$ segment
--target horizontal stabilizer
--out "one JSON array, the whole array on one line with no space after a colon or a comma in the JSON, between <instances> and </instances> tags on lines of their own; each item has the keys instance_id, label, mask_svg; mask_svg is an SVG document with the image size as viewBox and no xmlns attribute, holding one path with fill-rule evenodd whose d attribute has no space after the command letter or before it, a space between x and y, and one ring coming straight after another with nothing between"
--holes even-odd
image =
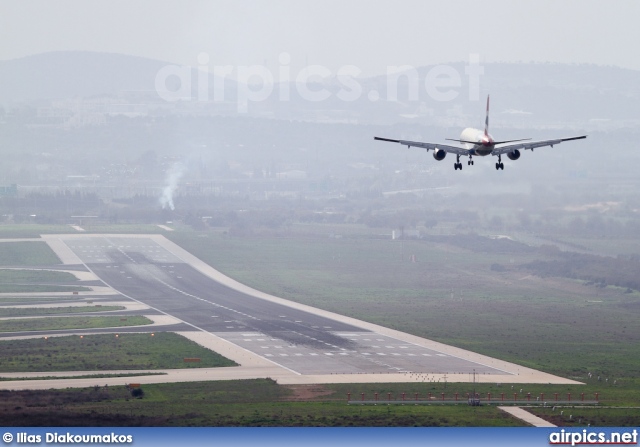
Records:
<instances>
[{"instance_id":1,"label":"horizontal stabilizer","mask_svg":"<svg viewBox=\"0 0 640 447\"><path fill-rule=\"evenodd\" d=\"M516 142L527 141L531 140L531 138L526 138L528 139L509 140L501 141L492 141L491 144L495 145L500 144ZM473 141L454 139L448 139L448 138L445 140L458 142L462 143L477 144L482 144L482 142L478 141Z\"/></svg>"},{"instance_id":2,"label":"horizontal stabilizer","mask_svg":"<svg viewBox=\"0 0 640 447\"><path fill-rule=\"evenodd\" d=\"M471 141L455 139L450 139L446 138L445 140L449 141L453 141L462 143L477 144L481 144L480 142L476 141Z\"/></svg>"},{"instance_id":3,"label":"horizontal stabilizer","mask_svg":"<svg viewBox=\"0 0 640 447\"><path fill-rule=\"evenodd\" d=\"M494 145L498 144L511 143L516 142L527 141L531 140L531 138L528 138L524 139L511 140L499 141L494 141L493 143Z\"/></svg>"}]
</instances>

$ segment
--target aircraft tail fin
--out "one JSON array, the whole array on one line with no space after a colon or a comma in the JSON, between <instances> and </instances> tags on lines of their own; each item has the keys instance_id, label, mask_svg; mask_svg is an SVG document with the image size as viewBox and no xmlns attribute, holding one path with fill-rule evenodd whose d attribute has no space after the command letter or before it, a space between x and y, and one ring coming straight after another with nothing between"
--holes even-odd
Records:
<instances>
[{"instance_id":1,"label":"aircraft tail fin","mask_svg":"<svg viewBox=\"0 0 640 447\"><path fill-rule=\"evenodd\" d=\"M484 135L488 137L489 119L489 95L487 96L486 115L485 122Z\"/></svg>"}]
</instances>

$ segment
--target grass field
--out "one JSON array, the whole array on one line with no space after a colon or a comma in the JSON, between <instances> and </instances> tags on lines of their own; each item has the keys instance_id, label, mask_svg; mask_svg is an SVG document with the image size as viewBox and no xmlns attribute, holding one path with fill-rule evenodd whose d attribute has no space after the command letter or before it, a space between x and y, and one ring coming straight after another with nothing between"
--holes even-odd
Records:
<instances>
[{"instance_id":1,"label":"grass field","mask_svg":"<svg viewBox=\"0 0 640 447\"><path fill-rule=\"evenodd\" d=\"M0 381L33 380L47 380L70 379L75 379L94 378L98 379L102 378L123 377L136 377L158 375L166 375L166 372L148 372L142 373L137 372L133 373L93 374L82 375L64 376L40 376L32 377L34 376L26 377L0 377Z\"/></svg>"},{"instance_id":2,"label":"grass field","mask_svg":"<svg viewBox=\"0 0 640 447\"><path fill-rule=\"evenodd\" d=\"M0 238L8 239L13 238L36 238L40 237L40 234L56 234L77 233L77 231L67 225L52 225L30 224L2 224L0 227Z\"/></svg>"},{"instance_id":3,"label":"grass field","mask_svg":"<svg viewBox=\"0 0 640 447\"><path fill-rule=\"evenodd\" d=\"M0 293L50 292L89 291L89 288L77 285L78 281L76 277L70 273L44 270L14 269L0 269Z\"/></svg>"},{"instance_id":4,"label":"grass field","mask_svg":"<svg viewBox=\"0 0 640 447\"><path fill-rule=\"evenodd\" d=\"M122 306L68 306L66 307L41 307L19 308L0 308L0 317L11 317L34 316L38 316L62 314L87 313L90 312L101 312L121 310L126 308Z\"/></svg>"},{"instance_id":5,"label":"grass field","mask_svg":"<svg viewBox=\"0 0 640 447\"><path fill-rule=\"evenodd\" d=\"M71 273L46 270L16 269L0 269L0 284L23 283L38 284L36 283L59 284L70 284L75 283L79 280Z\"/></svg>"},{"instance_id":6,"label":"grass field","mask_svg":"<svg viewBox=\"0 0 640 447\"><path fill-rule=\"evenodd\" d=\"M0 239L21 238L37 238L42 234L83 234L68 225L21 224L20 225L10 224L2 224L0 227ZM85 231L84 233L116 233L121 234L146 233L167 233L156 225L148 224L123 224L119 225L97 224L85 224L81 226Z\"/></svg>"},{"instance_id":7,"label":"grass field","mask_svg":"<svg viewBox=\"0 0 640 447\"><path fill-rule=\"evenodd\" d=\"M637 323L638 293L626 294L619 288L586 286L583 282L565 278L538 278L518 266L547 257L543 252L512 244L500 245L470 237L396 241L374 237L377 230L362 232L358 228L316 225L293 229L289 237L258 236L243 238L228 237L221 231L203 233L175 231L164 235L229 276L255 288L288 299L343 314L587 383L569 386L514 385L518 392L550 395L571 393L576 399L583 391L588 399L598 392L604 408L578 410L563 418L536 408L547 418L563 425L639 425L640 416L636 410L621 411L617 406L634 407L640 398L640 327ZM409 384L326 385L318 395L296 398L296 389L277 386L269 381L239 381L201 384L145 385L145 399L128 400L129 394L110 394L90 403L91 390L77 391L75 398L88 400L66 408L70 414L81 415L90 425L99 424L97 413L107 425L409 425L522 425L491 407L470 408L465 405L450 407L362 407L346 405L346 394L395 393L470 393L470 384ZM513 396L511 386L477 385L478 393ZM193 396L192 406L181 405L182 395ZM339 233L343 238L328 237Z\"/></svg>"},{"instance_id":8,"label":"grass field","mask_svg":"<svg viewBox=\"0 0 640 447\"><path fill-rule=\"evenodd\" d=\"M0 332L48 331L53 330L78 329L118 327L137 326L150 324L153 322L144 316L130 316L126 317L110 316L93 316L85 317L75 316L73 317L25 318L0 320Z\"/></svg>"},{"instance_id":9,"label":"grass field","mask_svg":"<svg viewBox=\"0 0 640 447\"><path fill-rule=\"evenodd\" d=\"M234 362L183 337L176 334L163 332L153 334L121 334L117 337L112 334L86 335L82 337L70 336L0 341L0 372L51 371L142 370L236 366ZM186 363L182 360L186 357L191 358L197 357L202 360L198 363Z\"/></svg>"},{"instance_id":10,"label":"grass field","mask_svg":"<svg viewBox=\"0 0 640 447\"><path fill-rule=\"evenodd\" d=\"M78 420L87 425L220 426L503 426L523 426L522 422L503 413L494 406L468 407L465 395L473 390L472 384L348 384L292 386L280 386L270 380L248 380L145 385L142 378L135 381L143 383L144 399L131 399L127 390L122 387L29 392L14 392L9 395L0 394L0 424L16 426L16 418L28 417L33 425L74 425L70 415L76 415ZM589 384L585 386L511 385L479 384L474 388L484 398L489 391L495 401L500 399L500 393L505 393L505 400L512 400L514 391L519 393L518 403L526 406L526 392L536 397L542 392L551 403L555 392L565 399L570 392L575 400L580 400L580 393L584 391L586 399L593 399L592 391L599 390L604 406L550 408L533 408L531 411L562 426L637 426L638 411L607 407L612 400L624 401L624 386ZM412 405L411 400L417 392L422 401L430 394L439 399L441 391L451 398L457 392L460 397L460 405ZM367 399L373 400L374 393L379 393L379 405L347 405L347 393L351 393L353 402L360 399L360 393L364 393ZM64 413L51 415L49 401L64 402ZM406 405L386 405L387 393L391 393L393 399L401 400L402 393L406 393ZM21 412L2 411L3 406L7 408L21 407Z\"/></svg>"},{"instance_id":11,"label":"grass field","mask_svg":"<svg viewBox=\"0 0 640 447\"><path fill-rule=\"evenodd\" d=\"M0 284L0 293L45 293L74 292L90 291L89 287L80 286L45 284Z\"/></svg>"},{"instance_id":12,"label":"grass field","mask_svg":"<svg viewBox=\"0 0 640 447\"><path fill-rule=\"evenodd\" d=\"M471 407L464 405L447 407L435 406L349 406L344 399L328 399L324 396L298 401L295 390L277 385L272 380L240 380L215 382L143 385L144 399L133 399L125 387L93 388L80 390L0 392L0 424L11 426L29 425L36 426L68 426L72 425L109 426L337 426L516 426L521 424L494 407ZM54 401L64 407L64 412L50 412Z\"/></svg>"},{"instance_id":13,"label":"grass field","mask_svg":"<svg viewBox=\"0 0 640 447\"><path fill-rule=\"evenodd\" d=\"M168 232L154 224L123 224L111 225L105 224L103 225L97 225L83 226L87 233L98 233L121 234L164 234Z\"/></svg>"},{"instance_id":14,"label":"grass field","mask_svg":"<svg viewBox=\"0 0 640 447\"><path fill-rule=\"evenodd\" d=\"M544 253L514 246L494 251L484 243L473 245L473 238L440 242L413 240L397 241L352 237L334 238L304 237L275 238L271 237L233 238L215 234L176 233L167 236L224 273L257 289L295 301L347 315L537 369L590 383L569 388L527 387L531 393L552 392L592 395L599 391L608 406L634 406L640 398L640 330L636 316L640 305L637 294L626 294L619 288L601 288L585 286L583 282L562 278L540 278L518 269L518 265L546 257ZM597 422L605 425L628 424L629 420L619 418L620 411L600 409ZM479 392L499 392L484 385L479 387ZM637 414L631 411L631 421L636 424L640 421ZM504 271L493 271L492 264L504 265ZM346 395L346 387L356 389L345 385L340 393ZM361 386L356 393L367 392ZM594 383L598 375L603 380Z\"/></svg>"},{"instance_id":15,"label":"grass field","mask_svg":"<svg viewBox=\"0 0 640 447\"><path fill-rule=\"evenodd\" d=\"M640 240L637 238L633 239L613 238L588 238L568 237L564 239L568 242L584 248L596 254L602 254L611 256L624 255L640 255Z\"/></svg>"},{"instance_id":16,"label":"grass field","mask_svg":"<svg viewBox=\"0 0 640 447\"><path fill-rule=\"evenodd\" d=\"M45 242L2 242L0 245L0 266L19 266L42 265L48 265L59 264L60 260Z\"/></svg>"},{"instance_id":17,"label":"grass field","mask_svg":"<svg viewBox=\"0 0 640 447\"><path fill-rule=\"evenodd\" d=\"M260 290L295 301L343 314L556 374L572 377L594 372L612 377L633 377L640 369L640 329L633 309L640 309L638 299L619 290L588 287L577 281L559 278L539 278L517 269L517 265L544 255L536 253L483 253L451 245L431 242L351 239L271 238L226 238L214 235L203 237L177 232L169 238L231 277ZM506 266L506 271L498 272L490 270L493 263Z\"/></svg>"},{"instance_id":18,"label":"grass field","mask_svg":"<svg viewBox=\"0 0 640 447\"><path fill-rule=\"evenodd\" d=\"M8 296L0 297L0 306L31 304L34 302L41 302L52 303L69 301L76 302L85 298L79 296L65 295L63 296L17 296Z\"/></svg>"}]
</instances>

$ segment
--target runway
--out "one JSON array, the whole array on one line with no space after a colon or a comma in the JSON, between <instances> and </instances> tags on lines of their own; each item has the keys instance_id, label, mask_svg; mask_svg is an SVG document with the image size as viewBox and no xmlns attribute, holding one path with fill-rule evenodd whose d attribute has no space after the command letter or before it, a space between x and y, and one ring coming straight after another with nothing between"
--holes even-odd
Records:
<instances>
[{"instance_id":1,"label":"runway","mask_svg":"<svg viewBox=\"0 0 640 447\"><path fill-rule=\"evenodd\" d=\"M291 383L314 382L345 380L351 378L357 381L396 381L401 377L449 377L449 381L467 381L474 371L480 381L520 382L531 380L537 374L535 381L571 383L571 381L396 331L267 295L244 286L221 274L161 236L155 235L43 235L43 239L58 253L68 270L68 266L83 266L122 297L131 299L184 322L179 329L191 328L198 341L229 357L242 357L245 363L280 368L278 376L289 377ZM136 331L143 331L145 327L136 327Z\"/></svg>"}]
</instances>

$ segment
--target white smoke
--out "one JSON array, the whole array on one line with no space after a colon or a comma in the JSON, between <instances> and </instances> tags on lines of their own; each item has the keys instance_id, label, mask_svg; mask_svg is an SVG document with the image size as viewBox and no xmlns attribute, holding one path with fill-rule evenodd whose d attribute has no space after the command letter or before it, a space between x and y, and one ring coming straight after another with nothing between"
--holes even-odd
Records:
<instances>
[{"instance_id":1,"label":"white smoke","mask_svg":"<svg viewBox=\"0 0 640 447\"><path fill-rule=\"evenodd\" d=\"M160 203L163 209L170 208L168 209L174 210L175 208L173 200L173 196L177 188L179 180L182 178L186 170L185 164L181 162L174 163L167 172L166 181L166 185L163 190L162 195L159 200Z\"/></svg>"}]
</instances>

